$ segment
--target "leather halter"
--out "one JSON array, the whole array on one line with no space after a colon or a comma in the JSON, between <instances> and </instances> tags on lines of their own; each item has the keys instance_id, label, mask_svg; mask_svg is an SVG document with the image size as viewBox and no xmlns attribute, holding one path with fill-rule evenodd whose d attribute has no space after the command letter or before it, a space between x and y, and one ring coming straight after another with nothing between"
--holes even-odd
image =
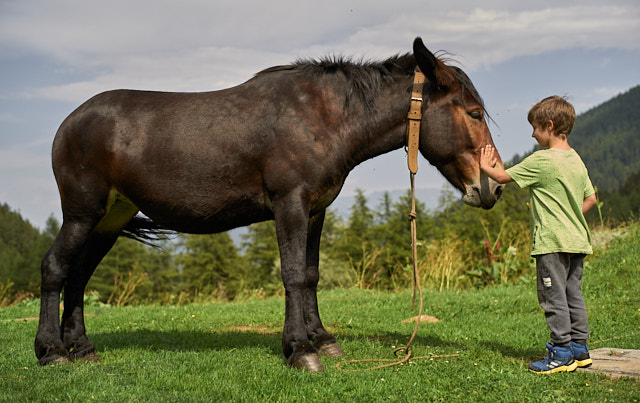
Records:
<instances>
[{"instance_id":1,"label":"leather halter","mask_svg":"<svg viewBox=\"0 0 640 403\"><path fill-rule=\"evenodd\" d=\"M423 86L425 79L425 75L420 71L419 67L416 67L413 84L410 109L408 114L407 133L406 140L408 159L408 168L412 174L417 174L418 166L417 158L419 146L419 139L420 125L422 117L423 91Z\"/></svg>"}]
</instances>

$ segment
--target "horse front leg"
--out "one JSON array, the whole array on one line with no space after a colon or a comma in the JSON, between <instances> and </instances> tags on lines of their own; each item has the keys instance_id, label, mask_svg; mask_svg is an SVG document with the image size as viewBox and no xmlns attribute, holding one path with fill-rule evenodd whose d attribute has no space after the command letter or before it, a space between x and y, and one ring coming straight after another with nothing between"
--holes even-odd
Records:
<instances>
[{"instance_id":1,"label":"horse front leg","mask_svg":"<svg viewBox=\"0 0 640 403\"><path fill-rule=\"evenodd\" d=\"M317 350L309 341L305 324L305 297L307 285L307 276L305 272L307 234L309 222L309 213L300 199L288 198L287 200L274 200L274 212L281 262L281 274L285 290L285 320L282 341L282 349L289 365L295 368L300 368L311 372L324 371Z\"/></svg>"},{"instance_id":2,"label":"horse front leg","mask_svg":"<svg viewBox=\"0 0 640 403\"><path fill-rule=\"evenodd\" d=\"M342 348L338 345L336 338L325 329L320 318L317 299L317 286L319 279L319 257L321 234L326 210L310 219L307 238L306 259L306 287L304 291L304 309L305 323L308 337L320 354L331 357L339 357L344 355Z\"/></svg>"}]
</instances>

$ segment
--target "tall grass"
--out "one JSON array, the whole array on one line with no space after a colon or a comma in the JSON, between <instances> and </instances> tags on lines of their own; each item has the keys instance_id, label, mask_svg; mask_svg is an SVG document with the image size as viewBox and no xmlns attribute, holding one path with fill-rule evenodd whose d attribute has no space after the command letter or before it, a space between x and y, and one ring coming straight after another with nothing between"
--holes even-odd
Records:
<instances>
[{"instance_id":1,"label":"tall grass","mask_svg":"<svg viewBox=\"0 0 640 403\"><path fill-rule=\"evenodd\" d=\"M535 265L529 254L530 250L529 230L526 224L505 219L497 233L492 233L487 222L480 222L484 232L484 242L476 244L451 232L441 238L418 241L418 267L422 287L437 290L461 290L517 282L521 277L535 272ZM381 258L389 253L385 245L372 247L363 244L361 257L356 261L350 260L351 280L345 288L373 289L399 291L411 286L412 280L411 266L409 261L396 261L396 269L388 275ZM329 275L333 275L337 271L329 269Z\"/></svg>"},{"instance_id":2,"label":"tall grass","mask_svg":"<svg viewBox=\"0 0 640 403\"><path fill-rule=\"evenodd\" d=\"M448 236L443 239L421 244L419 249L418 258L418 270L420 277L421 284L425 287L441 291L446 290L454 290L465 288L469 283L466 273L469 269L470 263L472 260L465 243L454 236Z\"/></svg>"},{"instance_id":3,"label":"tall grass","mask_svg":"<svg viewBox=\"0 0 640 403\"><path fill-rule=\"evenodd\" d=\"M107 304L112 304L116 306L124 306L134 300L136 289L140 286L148 282L148 274L134 270L135 271L130 271L126 274L122 274L114 276L114 285L113 290L107 301Z\"/></svg>"}]
</instances>

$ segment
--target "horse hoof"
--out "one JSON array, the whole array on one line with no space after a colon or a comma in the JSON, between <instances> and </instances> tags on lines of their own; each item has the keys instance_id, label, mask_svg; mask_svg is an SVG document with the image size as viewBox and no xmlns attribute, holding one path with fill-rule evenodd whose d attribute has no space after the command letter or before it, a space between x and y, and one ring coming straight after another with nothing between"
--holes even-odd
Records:
<instances>
[{"instance_id":1,"label":"horse hoof","mask_svg":"<svg viewBox=\"0 0 640 403\"><path fill-rule=\"evenodd\" d=\"M314 354L309 354L303 355L298 358L290 364L292 368L301 369L312 373L315 372L320 372L324 371L324 367L320 361L318 354L312 353Z\"/></svg>"},{"instance_id":2,"label":"horse hoof","mask_svg":"<svg viewBox=\"0 0 640 403\"><path fill-rule=\"evenodd\" d=\"M100 361L99 356L93 351L81 356L74 359L74 362L79 362L77 361L84 362L98 362Z\"/></svg>"},{"instance_id":3,"label":"horse hoof","mask_svg":"<svg viewBox=\"0 0 640 403\"><path fill-rule=\"evenodd\" d=\"M344 356L344 352L340 346L336 343L332 343L321 346L318 351L321 356L325 356L333 358L336 358Z\"/></svg>"},{"instance_id":4,"label":"horse hoof","mask_svg":"<svg viewBox=\"0 0 640 403\"><path fill-rule=\"evenodd\" d=\"M57 358L50 360L40 360L39 363L41 366L54 365L67 365L71 363L67 357L57 357Z\"/></svg>"},{"instance_id":5,"label":"horse hoof","mask_svg":"<svg viewBox=\"0 0 640 403\"><path fill-rule=\"evenodd\" d=\"M50 362L50 364L57 365L63 364L67 364L70 362L68 358L66 357L60 357Z\"/></svg>"}]
</instances>

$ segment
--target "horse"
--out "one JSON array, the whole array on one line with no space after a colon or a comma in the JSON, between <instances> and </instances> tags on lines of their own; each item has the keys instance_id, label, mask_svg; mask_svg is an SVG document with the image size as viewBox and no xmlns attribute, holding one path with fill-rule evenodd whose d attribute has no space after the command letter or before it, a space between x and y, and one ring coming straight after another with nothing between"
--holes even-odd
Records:
<instances>
[{"instance_id":1,"label":"horse","mask_svg":"<svg viewBox=\"0 0 640 403\"><path fill-rule=\"evenodd\" d=\"M274 219L281 261L281 275L285 291L285 318L282 339L282 351L289 366L313 372L324 370L319 356L339 357L344 354L335 336L327 331L319 316L317 293L320 238L327 207L337 197L350 171L364 160L404 147L414 73L419 69L425 76L419 151L461 193L467 205L490 209L499 198L503 187L479 171L479 150L487 144L493 145L483 101L464 71L431 53L418 36L413 43L413 52L396 55L382 61L356 61L341 57L304 60L265 69L241 85L217 91L190 93L118 90L101 93L82 104L61 123L52 145L52 164L61 199L63 224L41 264L41 306L34 348L39 364L98 359L94 345L86 335L83 301L84 290L97 265L121 235L143 238L144 231L162 228L185 233L216 233L262 221ZM60 318L60 295L64 289L63 314Z\"/></svg>"}]
</instances>

